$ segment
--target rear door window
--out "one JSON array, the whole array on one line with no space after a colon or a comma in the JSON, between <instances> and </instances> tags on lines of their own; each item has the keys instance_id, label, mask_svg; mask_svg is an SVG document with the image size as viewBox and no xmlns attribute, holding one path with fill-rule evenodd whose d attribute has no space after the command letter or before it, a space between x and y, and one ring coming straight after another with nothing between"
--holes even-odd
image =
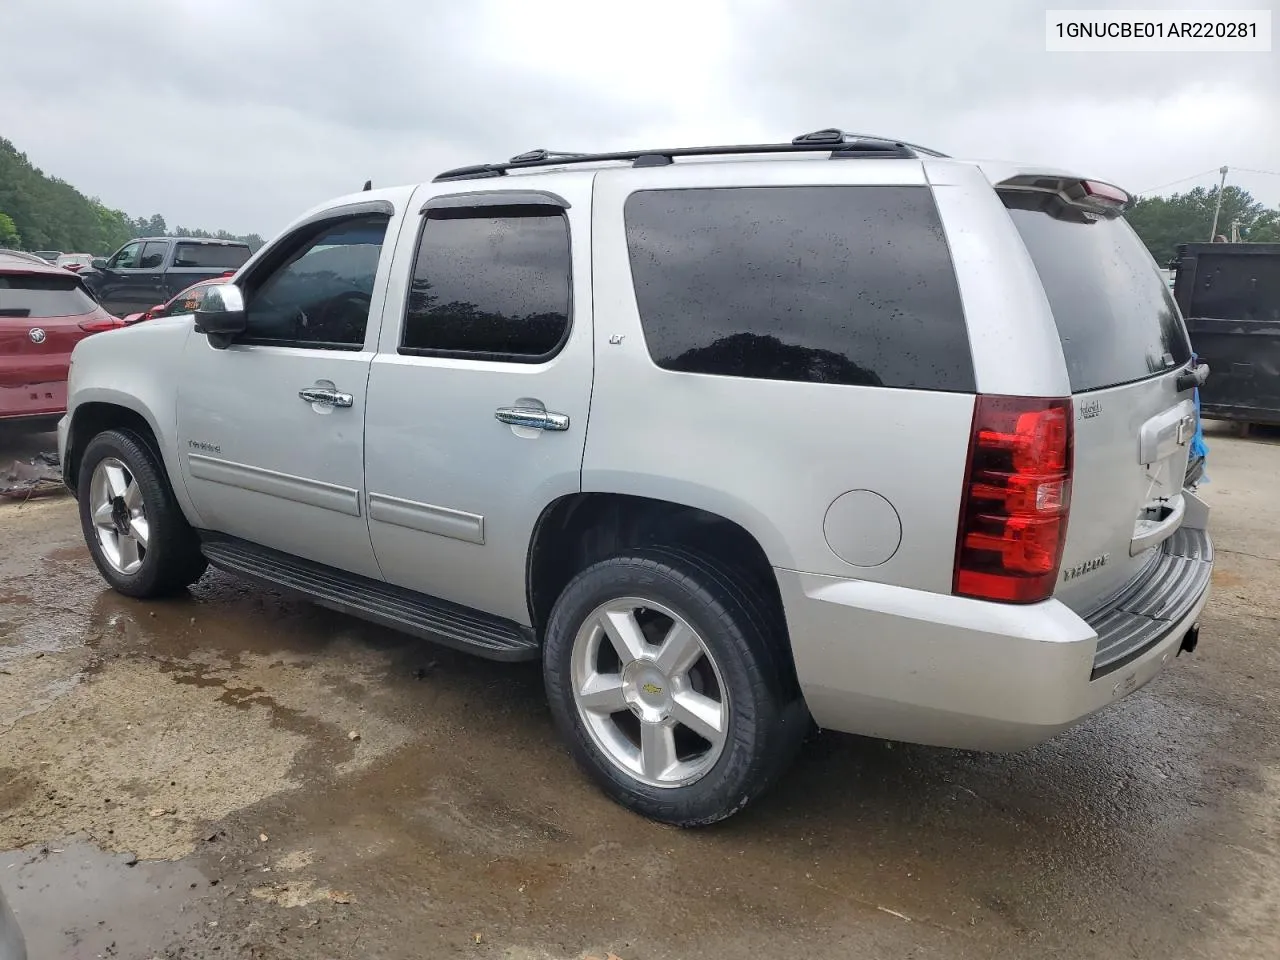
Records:
<instances>
[{"instance_id":1,"label":"rear door window","mask_svg":"<svg viewBox=\"0 0 1280 960\"><path fill-rule=\"evenodd\" d=\"M224 270L233 270L243 265L249 258L250 252L247 246L212 244L179 243L175 252L174 267L206 268Z\"/></svg>"},{"instance_id":2,"label":"rear door window","mask_svg":"<svg viewBox=\"0 0 1280 960\"><path fill-rule=\"evenodd\" d=\"M797 186L639 191L625 205L626 231L635 292L646 343L654 362L665 369L736 377L973 392L975 383L962 305L940 220L929 188L921 186Z\"/></svg>"},{"instance_id":3,"label":"rear door window","mask_svg":"<svg viewBox=\"0 0 1280 960\"><path fill-rule=\"evenodd\" d=\"M42 275L0 274L0 317L51 318L83 315L92 313L99 308L75 276L62 277Z\"/></svg>"},{"instance_id":4,"label":"rear door window","mask_svg":"<svg viewBox=\"0 0 1280 960\"><path fill-rule=\"evenodd\" d=\"M138 264L139 269L158 270L162 268L169 243L162 241L144 243L141 257Z\"/></svg>"},{"instance_id":5,"label":"rear door window","mask_svg":"<svg viewBox=\"0 0 1280 960\"><path fill-rule=\"evenodd\" d=\"M562 210L537 205L430 211L422 229L405 316L400 353L531 363L547 360L563 345L569 329L571 309L571 260L568 222Z\"/></svg>"},{"instance_id":6,"label":"rear door window","mask_svg":"<svg viewBox=\"0 0 1280 960\"><path fill-rule=\"evenodd\" d=\"M1141 380L1185 364L1191 355L1189 339L1164 276L1137 235L1122 217L1107 218L1067 205L1053 195L1034 192L1007 192L1001 196L1035 265L1058 327L1073 394Z\"/></svg>"}]
</instances>

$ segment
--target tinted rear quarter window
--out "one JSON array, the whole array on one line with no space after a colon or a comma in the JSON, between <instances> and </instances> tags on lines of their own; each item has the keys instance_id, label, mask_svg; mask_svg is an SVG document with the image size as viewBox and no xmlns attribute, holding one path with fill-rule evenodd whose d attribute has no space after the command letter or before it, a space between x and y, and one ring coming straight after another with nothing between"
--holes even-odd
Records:
<instances>
[{"instance_id":1,"label":"tinted rear quarter window","mask_svg":"<svg viewBox=\"0 0 1280 960\"><path fill-rule=\"evenodd\" d=\"M1134 382L1183 364L1190 359L1190 344L1166 278L1124 218L1104 218L1065 204L1054 195L1032 192L1008 192L1001 196L1039 274L1057 325L1073 393Z\"/></svg>"},{"instance_id":2,"label":"tinted rear quarter window","mask_svg":"<svg viewBox=\"0 0 1280 960\"><path fill-rule=\"evenodd\" d=\"M98 305L73 276L63 277L42 275L0 274L0 317L19 317L50 318L85 315L97 311Z\"/></svg>"},{"instance_id":3,"label":"tinted rear quarter window","mask_svg":"<svg viewBox=\"0 0 1280 960\"><path fill-rule=\"evenodd\" d=\"M241 246L217 244L201 244L179 243L175 252L174 267L193 267L227 270L237 269L249 259L250 252L247 246Z\"/></svg>"},{"instance_id":4,"label":"tinted rear quarter window","mask_svg":"<svg viewBox=\"0 0 1280 960\"><path fill-rule=\"evenodd\" d=\"M433 211L423 225L408 299L401 350L410 353L537 362L554 354L568 332L571 303L571 268L568 223L562 211L536 206Z\"/></svg>"},{"instance_id":5,"label":"tinted rear quarter window","mask_svg":"<svg viewBox=\"0 0 1280 960\"><path fill-rule=\"evenodd\" d=\"M929 188L909 186L806 186L659 190L634 193L625 204L627 240L638 308L649 352L658 366L676 371L779 380L972 392L974 379L963 310L940 220Z\"/></svg>"}]
</instances>

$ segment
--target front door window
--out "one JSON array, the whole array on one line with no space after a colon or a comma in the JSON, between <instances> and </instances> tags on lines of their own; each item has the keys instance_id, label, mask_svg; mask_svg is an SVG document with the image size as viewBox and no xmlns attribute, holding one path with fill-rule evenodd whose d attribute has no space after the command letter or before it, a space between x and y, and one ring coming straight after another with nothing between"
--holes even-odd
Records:
<instances>
[{"instance_id":1,"label":"front door window","mask_svg":"<svg viewBox=\"0 0 1280 960\"><path fill-rule=\"evenodd\" d=\"M358 350L364 343L375 279L388 220L387 216L375 215L350 219L318 226L316 233L277 269L247 292L247 328L240 342Z\"/></svg>"}]
</instances>

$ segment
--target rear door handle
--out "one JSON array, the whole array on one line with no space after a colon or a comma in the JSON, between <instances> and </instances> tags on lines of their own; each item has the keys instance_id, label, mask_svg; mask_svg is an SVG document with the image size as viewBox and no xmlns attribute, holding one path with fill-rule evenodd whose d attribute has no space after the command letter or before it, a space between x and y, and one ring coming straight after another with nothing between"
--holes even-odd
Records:
<instances>
[{"instance_id":1,"label":"rear door handle","mask_svg":"<svg viewBox=\"0 0 1280 960\"><path fill-rule=\"evenodd\" d=\"M555 432L567 431L571 422L568 415L552 412L536 407L512 406L510 407L499 407L495 412L495 418L501 422L514 426L519 426Z\"/></svg>"},{"instance_id":2,"label":"rear door handle","mask_svg":"<svg viewBox=\"0 0 1280 960\"><path fill-rule=\"evenodd\" d=\"M318 387L310 387L299 390L298 396L306 402L326 405L334 407L349 408L353 406L354 399L351 394L340 392L334 389Z\"/></svg>"}]
</instances>

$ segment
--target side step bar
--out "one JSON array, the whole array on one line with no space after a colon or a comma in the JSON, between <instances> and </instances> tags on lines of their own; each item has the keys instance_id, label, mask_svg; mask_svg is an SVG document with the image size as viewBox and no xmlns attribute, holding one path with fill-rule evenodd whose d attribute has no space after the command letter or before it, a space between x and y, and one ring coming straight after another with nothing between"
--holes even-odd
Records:
<instances>
[{"instance_id":1,"label":"side step bar","mask_svg":"<svg viewBox=\"0 0 1280 960\"><path fill-rule=\"evenodd\" d=\"M485 658L501 661L536 660L542 655L533 631L512 621L484 613L233 538L201 531L203 553L212 565L234 575L286 593L290 593L324 607Z\"/></svg>"}]
</instances>

